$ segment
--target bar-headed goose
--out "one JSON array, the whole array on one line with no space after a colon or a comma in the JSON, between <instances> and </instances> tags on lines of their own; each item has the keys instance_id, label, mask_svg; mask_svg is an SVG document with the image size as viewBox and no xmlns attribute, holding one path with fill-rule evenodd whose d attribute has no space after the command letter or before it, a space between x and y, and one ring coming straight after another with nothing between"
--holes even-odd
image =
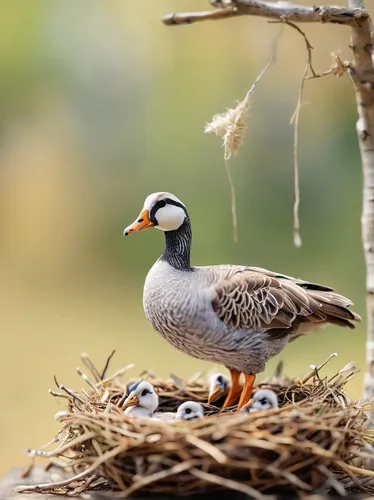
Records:
<instances>
[{"instance_id":1,"label":"bar-headed goose","mask_svg":"<svg viewBox=\"0 0 374 500\"><path fill-rule=\"evenodd\" d=\"M208 382L209 388L208 403L211 404L224 396L227 396L231 384L229 378L225 375L221 373L214 373L209 377Z\"/></svg>"},{"instance_id":2,"label":"bar-headed goose","mask_svg":"<svg viewBox=\"0 0 374 500\"><path fill-rule=\"evenodd\" d=\"M275 409L279 408L278 398L275 392L269 389L260 389L255 392L253 396L251 401L246 406L242 408L242 411L253 412L264 410Z\"/></svg>"},{"instance_id":3,"label":"bar-headed goose","mask_svg":"<svg viewBox=\"0 0 374 500\"><path fill-rule=\"evenodd\" d=\"M268 359L277 354L292 340L302 335L308 334L330 323L340 326L355 328L354 321L359 321L361 317L347 308L352 304L350 300L336 293L330 288L259 268L235 265L223 265L203 267L191 267L190 254L192 236L190 219L185 205L175 196L166 192L158 192L147 197L139 217L123 233L129 235L155 227L165 233L165 250L148 273L145 283L143 301L146 316L153 327L173 346L191 356L224 365L230 370L232 382L224 407L233 405L238 386L240 373L244 373L245 381L238 407L243 407L250 399L256 374L264 370Z\"/></svg>"},{"instance_id":4,"label":"bar-headed goose","mask_svg":"<svg viewBox=\"0 0 374 500\"><path fill-rule=\"evenodd\" d=\"M177 410L176 416L176 420L185 420L187 421L192 420L199 419L204 417L204 411L203 407L200 403L192 401L187 401L180 405Z\"/></svg>"},{"instance_id":5,"label":"bar-headed goose","mask_svg":"<svg viewBox=\"0 0 374 500\"><path fill-rule=\"evenodd\" d=\"M159 403L159 399L152 384L146 381L142 381L135 384L130 388L132 389L129 395L124 402L122 407L125 415L133 416L134 418L151 417L157 409Z\"/></svg>"}]
</instances>

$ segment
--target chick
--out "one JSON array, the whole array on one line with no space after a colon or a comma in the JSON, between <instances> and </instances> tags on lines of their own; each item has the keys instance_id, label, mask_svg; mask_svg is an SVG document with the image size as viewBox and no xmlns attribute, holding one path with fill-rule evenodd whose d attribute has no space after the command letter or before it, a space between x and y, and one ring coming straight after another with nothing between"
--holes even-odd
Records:
<instances>
[{"instance_id":1,"label":"chick","mask_svg":"<svg viewBox=\"0 0 374 500\"><path fill-rule=\"evenodd\" d=\"M159 399L152 384L146 381L142 381L130 387L131 391L129 395L126 399L122 407L125 415L130 415L136 418L148 417L149 419L155 412L159 403Z\"/></svg>"},{"instance_id":2,"label":"chick","mask_svg":"<svg viewBox=\"0 0 374 500\"><path fill-rule=\"evenodd\" d=\"M252 412L264 410L275 409L279 408L278 398L275 392L271 390L267 389L261 389L256 391L253 396L248 405L244 406L241 411L248 412Z\"/></svg>"},{"instance_id":3,"label":"chick","mask_svg":"<svg viewBox=\"0 0 374 500\"><path fill-rule=\"evenodd\" d=\"M184 420L188 421L196 419L204 418L204 411L203 407L200 403L192 401L187 401L179 406L177 410L176 416L176 420Z\"/></svg>"}]
</instances>

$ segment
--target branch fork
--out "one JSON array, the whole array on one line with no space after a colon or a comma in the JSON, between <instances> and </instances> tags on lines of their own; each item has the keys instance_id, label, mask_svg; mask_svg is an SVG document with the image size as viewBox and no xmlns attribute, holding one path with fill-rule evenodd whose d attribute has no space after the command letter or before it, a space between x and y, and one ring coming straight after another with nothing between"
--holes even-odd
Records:
<instances>
[{"instance_id":1,"label":"branch fork","mask_svg":"<svg viewBox=\"0 0 374 500\"><path fill-rule=\"evenodd\" d=\"M283 19L293 22L311 22L332 23L353 26L360 26L369 19L369 14L367 10L362 7L350 8L326 5L320 6L309 6L292 4L286 1L270 2L262 0L211 0L211 4L217 9L211 11L188 13L174 13L164 16L162 20L167 25L173 25L190 24L201 21L208 20L217 20L246 15L258 16L275 19Z\"/></svg>"}]
</instances>

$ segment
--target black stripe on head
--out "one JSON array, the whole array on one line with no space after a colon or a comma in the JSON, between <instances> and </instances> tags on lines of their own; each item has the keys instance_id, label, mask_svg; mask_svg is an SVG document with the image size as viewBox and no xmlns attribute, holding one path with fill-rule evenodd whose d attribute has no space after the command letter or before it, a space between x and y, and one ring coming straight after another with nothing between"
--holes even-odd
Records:
<instances>
[{"instance_id":1,"label":"black stripe on head","mask_svg":"<svg viewBox=\"0 0 374 500\"><path fill-rule=\"evenodd\" d=\"M141 379L140 381L136 382L128 387L126 393L128 395L135 390L142 381Z\"/></svg>"},{"instance_id":2,"label":"black stripe on head","mask_svg":"<svg viewBox=\"0 0 374 500\"><path fill-rule=\"evenodd\" d=\"M185 207L182 203L181 203L169 198L165 198L160 200L155 203L150 212L149 217L150 220L155 226L159 224L155 216L157 211L167 205L167 204L176 206L182 208L186 215L187 217L188 215L187 211Z\"/></svg>"}]
</instances>

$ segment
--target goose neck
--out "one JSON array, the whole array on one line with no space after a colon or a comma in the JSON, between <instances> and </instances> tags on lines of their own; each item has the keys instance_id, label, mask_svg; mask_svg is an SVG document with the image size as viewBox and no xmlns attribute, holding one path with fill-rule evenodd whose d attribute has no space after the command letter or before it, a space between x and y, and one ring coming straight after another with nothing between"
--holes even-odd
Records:
<instances>
[{"instance_id":1,"label":"goose neck","mask_svg":"<svg viewBox=\"0 0 374 500\"><path fill-rule=\"evenodd\" d=\"M190 253L192 238L192 233L190 220L187 216L182 225L177 230L171 231L165 231L165 249L161 259L165 261L176 269L186 271L191 271L190 260Z\"/></svg>"}]
</instances>

